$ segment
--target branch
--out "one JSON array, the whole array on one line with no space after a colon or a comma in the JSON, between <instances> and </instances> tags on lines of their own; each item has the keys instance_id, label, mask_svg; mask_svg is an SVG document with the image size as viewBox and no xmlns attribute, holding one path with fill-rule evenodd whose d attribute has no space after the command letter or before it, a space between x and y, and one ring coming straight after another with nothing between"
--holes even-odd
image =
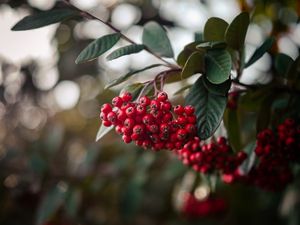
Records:
<instances>
[{"instance_id":1,"label":"branch","mask_svg":"<svg viewBox=\"0 0 300 225\"><path fill-rule=\"evenodd\" d=\"M138 44L124 34L118 29L108 22L101 19L89 13L78 8L73 5L67 0L63 0L68 6L80 12L81 16L87 19L94 19L99 21L107 26L117 33L119 33L123 39L132 44ZM157 54L150 49L146 46L145 46L144 50L145 50L152 55L158 59L166 64L166 66L170 67L171 68L178 68L178 66L171 63L167 61Z\"/></svg>"}]
</instances>

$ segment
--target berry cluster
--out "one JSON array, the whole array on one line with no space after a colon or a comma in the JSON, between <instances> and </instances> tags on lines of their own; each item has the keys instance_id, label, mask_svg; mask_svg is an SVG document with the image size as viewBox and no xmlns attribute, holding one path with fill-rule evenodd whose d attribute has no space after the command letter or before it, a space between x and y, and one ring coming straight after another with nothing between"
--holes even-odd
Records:
<instances>
[{"instance_id":1,"label":"berry cluster","mask_svg":"<svg viewBox=\"0 0 300 225\"><path fill-rule=\"evenodd\" d=\"M189 165L196 171L203 173L209 173L219 171L225 174L231 174L235 172L239 165L246 159L247 155L245 152L241 151L235 155L230 147L227 143L226 139L223 137L218 138L217 143L212 142L208 144L203 144L198 137L194 137L194 139L185 144L181 149L177 150L177 153L185 165Z\"/></svg>"},{"instance_id":2,"label":"berry cluster","mask_svg":"<svg viewBox=\"0 0 300 225\"><path fill-rule=\"evenodd\" d=\"M167 149L179 149L196 135L196 117L194 114L195 109L191 106L186 106L178 105L173 107L169 100L167 95L164 91L157 94L156 98L152 99L146 96L140 97L137 102L133 102L131 94L126 92L112 99L112 104L104 104L101 109L100 117L104 126L114 126L117 133L121 135L124 142L129 143L134 140L136 145L148 149L150 148L154 150Z\"/></svg>"},{"instance_id":3,"label":"berry cluster","mask_svg":"<svg viewBox=\"0 0 300 225\"><path fill-rule=\"evenodd\" d=\"M194 195L190 193L187 193L184 197L184 201L183 205L182 210L183 215L191 219L199 218L207 216L213 216L219 214L221 214L225 212L227 208L227 205L224 199L220 198L213 197L209 197L205 199L200 201L201 200L196 199Z\"/></svg>"},{"instance_id":4,"label":"berry cluster","mask_svg":"<svg viewBox=\"0 0 300 225\"><path fill-rule=\"evenodd\" d=\"M247 178L248 181L262 188L269 190L279 190L283 189L286 185L292 181L293 177L292 172L290 166L292 162L299 162L300 152L300 126L297 127L295 121L291 119L287 119L277 127L277 132L275 132L270 129L266 129L260 132L257 137L257 141L255 151L259 161L256 167L251 170Z\"/></svg>"}]
</instances>

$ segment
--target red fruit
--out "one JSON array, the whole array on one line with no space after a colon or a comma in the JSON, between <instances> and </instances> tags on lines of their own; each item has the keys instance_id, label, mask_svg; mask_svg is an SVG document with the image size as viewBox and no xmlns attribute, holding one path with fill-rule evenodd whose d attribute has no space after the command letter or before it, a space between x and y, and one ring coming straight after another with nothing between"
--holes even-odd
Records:
<instances>
[{"instance_id":1,"label":"red fruit","mask_svg":"<svg viewBox=\"0 0 300 225\"><path fill-rule=\"evenodd\" d=\"M132 133L132 129L131 128L123 127L122 126L122 131L123 135L125 135L130 136Z\"/></svg>"},{"instance_id":2,"label":"red fruit","mask_svg":"<svg viewBox=\"0 0 300 225\"><path fill-rule=\"evenodd\" d=\"M174 107L174 113L178 115L182 115L184 112L185 111L183 106L179 105L178 105Z\"/></svg>"},{"instance_id":3,"label":"red fruit","mask_svg":"<svg viewBox=\"0 0 300 225\"><path fill-rule=\"evenodd\" d=\"M190 116L188 116L187 120L188 118L188 123L190 123L195 124L197 120L196 116L194 115Z\"/></svg>"},{"instance_id":4,"label":"red fruit","mask_svg":"<svg viewBox=\"0 0 300 225\"><path fill-rule=\"evenodd\" d=\"M139 102L141 105L146 107L146 106L150 105L151 100L146 96L144 96L140 98L139 101Z\"/></svg>"},{"instance_id":5,"label":"red fruit","mask_svg":"<svg viewBox=\"0 0 300 225\"><path fill-rule=\"evenodd\" d=\"M153 116L151 114L147 114L142 118L144 119L142 119L144 124L146 125L150 125L153 124L154 120Z\"/></svg>"},{"instance_id":6,"label":"red fruit","mask_svg":"<svg viewBox=\"0 0 300 225\"><path fill-rule=\"evenodd\" d=\"M160 120L163 115L163 113L161 111L152 109L151 111L150 109L150 114L152 115L154 119L158 120L159 118Z\"/></svg>"},{"instance_id":7,"label":"red fruit","mask_svg":"<svg viewBox=\"0 0 300 225\"><path fill-rule=\"evenodd\" d=\"M122 135L123 134L122 130L122 126L118 125L115 127L115 129L116 133Z\"/></svg>"},{"instance_id":8,"label":"red fruit","mask_svg":"<svg viewBox=\"0 0 300 225\"><path fill-rule=\"evenodd\" d=\"M101 112L100 115L100 119L105 121L106 119L107 121L107 114L103 112Z\"/></svg>"},{"instance_id":9,"label":"red fruit","mask_svg":"<svg viewBox=\"0 0 300 225\"><path fill-rule=\"evenodd\" d=\"M123 99L121 97L117 96L118 97L114 97L112 100L112 105L116 106L117 107L121 107L123 103Z\"/></svg>"},{"instance_id":10,"label":"red fruit","mask_svg":"<svg viewBox=\"0 0 300 225\"><path fill-rule=\"evenodd\" d=\"M132 100L132 96L131 93L127 92L125 92L120 95L120 96L124 102L128 102Z\"/></svg>"},{"instance_id":11,"label":"red fruit","mask_svg":"<svg viewBox=\"0 0 300 225\"><path fill-rule=\"evenodd\" d=\"M188 135L188 132L184 129L179 129L176 134L177 138L177 139L181 141L186 139Z\"/></svg>"},{"instance_id":12,"label":"red fruit","mask_svg":"<svg viewBox=\"0 0 300 225\"><path fill-rule=\"evenodd\" d=\"M149 140L145 140L145 142L144 140L142 144L143 148L147 149L151 147L151 142Z\"/></svg>"},{"instance_id":13,"label":"red fruit","mask_svg":"<svg viewBox=\"0 0 300 225\"><path fill-rule=\"evenodd\" d=\"M140 124L136 125L133 127L133 133L141 135L144 133L145 129L143 125L138 125Z\"/></svg>"},{"instance_id":14,"label":"red fruit","mask_svg":"<svg viewBox=\"0 0 300 225\"><path fill-rule=\"evenodd\" d=\"M135 124L135 120L131 118L127 118L124 122L124 126L127 128L132 129Z\"/></svg>"},{"instance_id":15,"label":"red fruit","mask_svg":"<svg viewBox=\"0 0 300 225\"><path fill-rule=\"evenodd\" d=\"M167 113L163 115L162 122L166 122L164 123L169 122L171 121L173 116L172 115L171 113Z\"/></svg>"},{"instance_id":16,"label":"red fruit","mask_svg":"<svg viewBox=\"0 0 300 225\"><path fill-rule=\"evenodd\" d=\"M151 133L150 138L153 143L158 143L159 139L159 136L156 134L152 134Z\"/></svg>"},{"instance_id":17,"label":"red fruit","mask_svg":"<svg viewBox=\"0 0 300 225\"><path fill-rule=\"evenodd\" d=\"M152 100L150 104L150 109L155 110L160 110L160 106L161 106L160 102L156 100Z\"/></svg>"},{"instance_id":18,"label":"red fruit","mask_svg":"<svg viewBox=\"0 0 300 225\"><path fill-rule=\"evenodd\" d=\"M124 142L125 144L126 142L126 144L131 142L132 140L130 136L124 134L122 137L122 138Z\"/></svg>"},{"instance_id":19,"label":"red fruit","mask_svg":"<svg viewBox=\"0 0 300 225\"><path fill-rule=\"evenodd\" d=\"M126 112L123 110L119 110L116 112L118 120L122 121L123 122L127 117Z\"/></svg>"},{"instance_id":20,"label":"red fruit","mask_svg":"<svg viewBox=\"0 0 300 225\"><path fill-rule=\"evenodd\" d=\"M185 116L181 115L179 116L178 117L176 121L177 124L181 125L185 125L187 122L187 120Z\"/></svg>"},{"instance_id":21,"label":"red fruit","mask_svg":"<svg viewBox=\"0 0 300 225\"><path fill-rule=\"evenodd\" d=\"M167 93L163 92L159 92L161 93L158 93L157 98L159 101L164 101L168 99L168 97Z\"/></svg>"},{"instance_id":22,"label":"red fruit","mask_svg":"<svg viewBox=\"0 0 300 225\"><path fill-rule=\"evenodd\" d=\"M218 137L217 142L217 143L221 145L225 145L227 142L226 138L222 136L220 137Z\"/></svg>"},{"instance_id":23,"label":"red fruit","mask_svg":"<svg viewBox=\"0 0 300 225\"><path fill-rule=\"evenodd\" d=\"M136 108L136 113L139 115L144 115L146 112L146 107L141 105L138 105Z\"/></svg>"},{"instance_id":24,"label":"red fruit","mask_svg":"<svg viewBox=\"0 0 300 225\"><path fill-rule=\"evenodd\" d=\"M134 107L132 106L131 106L127 108L125 112L126 112L126 115L130 118L134 118L136 114L136 111Z\"/></svg>"},{"instance_id":25,"label":"red fruit","mask_svg":"<svg viewBox=\"0 0 300 225\"><path fill-rule=\"evenodd\" d=\"M195 111L195 108L193 106L189 105L188 105L184 107L184 111L186 115L193 115Z\"/></svg>"},{"instance_id":26,"label":"red fruit","mask_svg":"<svg viewBox=\"0 0 300 225\"><path fill-rule=\"evenodd\" d=\"M193 124L187 124L185 127L185 129L188 133L193 134L196 132L196 126Z\"/></svg>"},{"instance_id":27,"label":"red fruit","mask_svg":"<svg viewBox=\"0 0 300 225\"><path fill-rule=\"evenodd\" d=\"M112 111L112 108L110 104L106 103L104 104L103 104L101 108L101 112L106 113L106 114Z\"/></svg>"},{"instance_id":28,"label":"red fruit","mask_svg":"<svg viewBox=\"0 0 300 225\"><path fill-rule=\"evenodd\" d=\"M117 121L117 117L116 113L112 111L113 112L109 112L107 115L107 120L111 122L113 124Z\"/></svg>"},{"instance_id":29,"label":"red fruit","mask_svg":"<svg viewBox=\"0 0 300 225\"><path fill-rule=\"evenodd\" d=\"M147 125L147 130L151 132L152 133L158 133L159 128L157 124L150 124L152 125Z\"/></svg>"},{"instance_id":30,"label":"red fruit","mask_svg":"<svg viewBox=\"0 0 300 225\"><path fill-rule=\"evenodd\" d=\"M160 131L165 134L169 134L170 130L170 126L168 124L164 123L160 125Z\"/></svg>"},{"instance_id":31,"label":"red fruit","mask_svg":"<svg viewBox=\"0 0 300 225\"><path fill-rule=\"evenodd\" d=\"M135 141L139 140L141 136L141 135L137 133L133 133L131 136L131 139Z\"/></svg>"},{"instance_id":32,"label":"red fruit","mask_svg":"<svg viewBox=\"0 0 300 225\"><path fill-rule=\"evenodd\" d=\"M172 108L172 106L170 102L164 102L161 107L162 109L162 110L166 111L170 111Z\"/></svg>"},{"instance_id":33,"label":"red fruit","mask_svg":"<svg viewBox=\"0 0 300 225\"><path fill-rule=\"evenodd\" d=\"M113 124L109 121L103 121L103 125L107 127L111 126Z\"/></svg>"}]
</instances>

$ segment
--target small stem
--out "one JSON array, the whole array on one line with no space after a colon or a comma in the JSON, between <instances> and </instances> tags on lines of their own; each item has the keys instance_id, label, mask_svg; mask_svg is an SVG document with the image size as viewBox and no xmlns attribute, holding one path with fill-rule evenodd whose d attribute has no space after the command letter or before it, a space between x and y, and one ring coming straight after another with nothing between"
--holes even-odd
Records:
<instances>
[{"instance_id":1,"label":"small stem","mask_svg":"<svg viewBox=\"0 0 300 225\"><path fill-rule=\"evenodd\" d=\"M149 85L153 83L153 81L150 81L146 82L146 83L144 87L143 87L139 95L136 100L136 101L140 101L139 100L143 95L146 89Z\"/></svg>"},{"instance_id":2,"label":"small stem","mask_svg":"<svg viewBox=\"0 0 300 225\"><path fill-rule=\"evenodd\" d=\"M105 21L89 13L78 8L73 5L68 1L67 0L63 0L68 6L73 8L77 10L81 13L81 16L87 19L94 19L99 21L104 24L110 28L114 31L120 34L123 39L132 44L138 44L124 34L118 29L108 22ZM171 63L167 61L157 54L151 50L147 47L145 47L144 50L145 50L152 55L161 61L165 63L168 67L173 68L178 68L178 66Z\"/></svg>"}]
</instances>

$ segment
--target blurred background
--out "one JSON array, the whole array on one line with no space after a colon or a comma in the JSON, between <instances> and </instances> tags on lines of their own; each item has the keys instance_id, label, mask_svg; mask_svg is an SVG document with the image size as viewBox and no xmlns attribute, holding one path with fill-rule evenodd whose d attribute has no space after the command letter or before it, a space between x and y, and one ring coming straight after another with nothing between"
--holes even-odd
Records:
<instances>
[{"instance_id":1,"label":"blurred background","mask_svg":"<svg viewBox=\"0 0 300 225\"><path fill-rule=\"evenodd\" d=\"M31 13L52 8L59 1L51 0L0 0L0 217L0 225L11 225L49 224L58 225L135 224L143 225L162 224L178 225L183 224L299 224L299 184L295 184L282 193L269 193L246 186L217 184L215 195L223 198L227 205L221 214L204 216L192 220L186 217L182 211L183 194L188 192L196 186L196 197L201 200L210 194L211 189L206 182L200 182L196 175L187 168L175 157L167 152L154 153L140 149L130 144L126 146L116 134L110 133L99 142L95 143L95 137L100 124L98 117L100 106L119 93L121 86L109 91L102 91L106 83L132 69L137 69L156 62L154 57L145 52L108 62L102 57L86 64L76 65L74 61L82 49L92 40L110 32L109 28L97 21L70 21L30 31L13 32L9 29L23 17ZM120 0L70 0L71 3L112 24L137 42L141 42L142 25L150 20L155 20L166 27L176 56L184 46L200 35L206 21L209 17L216 16L230 22L242 9L251 12L252 22L248 30L246 50L246 58L270 35L275 36L277 41L273 51L286 53L294 59L298 56L300 43L300 26L299 22L300 2L295 0ZM242 79L249 83L259 80L265 82L268 74L272 72L270 55L265 54L263 58L251 67L246 69ZM170 96L183 84L180 83L165 86ZM155 68L139 79L146 80L155 75ZM127 44L121 41L116 47ZM183 101L180 97L173 101Z\"/></svg>"}]
</instances>

